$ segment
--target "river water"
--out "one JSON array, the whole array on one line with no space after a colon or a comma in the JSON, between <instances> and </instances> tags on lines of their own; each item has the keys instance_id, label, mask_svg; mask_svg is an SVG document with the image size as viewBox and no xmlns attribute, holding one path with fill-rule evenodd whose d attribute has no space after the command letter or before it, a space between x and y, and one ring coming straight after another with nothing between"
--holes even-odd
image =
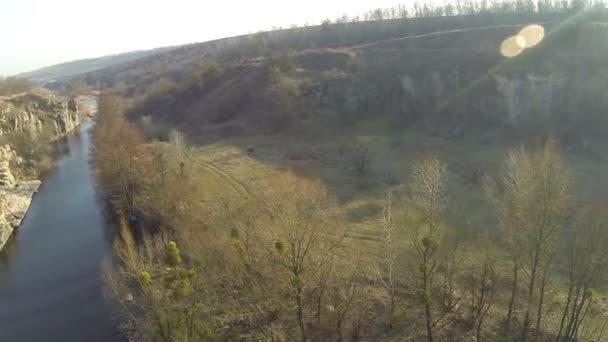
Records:
<instances>
[{"instance_id":1,"label":"river water","mask_svg":"<svg viewBox=\"0 0 608 342\"><path fill-rule=\"evenodd\" d=\"M21 342L49 341L54 342L91 341L110 342L119 340L115 323L111 319L102 291L101 260L111 252L109 233L109 227L102 213L103 206L96 195L88 160L88 156L91 144L90 133L92 121L83 122L76 134L70 136L65 143L64 152L35 197L25 219L15 235L0 255L0 341Z\"/></svg>"}]
</instances>

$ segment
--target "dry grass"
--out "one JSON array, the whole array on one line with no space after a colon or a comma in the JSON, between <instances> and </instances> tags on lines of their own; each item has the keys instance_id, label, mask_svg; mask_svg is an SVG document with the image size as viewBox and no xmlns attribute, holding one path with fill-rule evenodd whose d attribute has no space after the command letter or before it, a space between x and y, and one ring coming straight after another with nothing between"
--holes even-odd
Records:
<instances>
[{"instance_id":1,"label":"dry grass","mask_svg":"<svg viewBox=\"0 0 608 342\"><path fill-rule=\"evenodd\" d=\"M411 163L417 158L426 154L435 154L448 165L453 225L462 226L472 230L495 229L491 223L492 213L484 197L481 180L484 175L494 175L507 151L517 145L482 143L470 140L447 140L431 136L415 129L396 130L388 128L384 123L372 122L358 124L352 131L341 135L350 137L354 136L368 144L371 156L370 169L362 175L353 170L347 157L339 155L339 145L342 137L334 135L312 139L308 138L291 138L275 136L262 136L244 139L235 139L198 148L196 154L201 166L209 171L209 176L228 184L233 192L250 192L254 194L267 188L268 182L277 172L288 168L294 170L304 177L319 178L340 201L350 220L352 237L367 240L376 240L381 231L378 221L384 193L395 184L406 182ZM565 154L574 179L577 201L601 200L608 189L608 183L602 175L608 173L608 164L601 159L571 154ZM219 186L219 193L224 192L223 187Z\"/></svg>"},{"instance_id":2,"label":"dry grass","mask_svg":"<svg viewBox=\"0 0 608 342\"><path fill-rule=\"evenodd\" d=\"M372 256L378 253L382 230L380 219L385 191L400 182L406 182L412 162L421 155L434 154L448 165L452 209L448 217L449 223L458 235L476 234L482 231L497 233L492 210L488 204L483 193L481 178L486 174L495 175L507 150L516 146L503 143L483 144L472 140L447 141L413 129L393 130L380 123L367 122L342 135L350 137L354 136L368 144L371 155L370 169L362 175L353 170L348 160L338 152L342 137L334 135L314 138L292 138L263 136L235 139L198 148L194 151L202 172L214 186L208 191L216 191L219 196L253 196L268 189L273 177L286 168L292 169L302 176L320 179L337 199L349 220L348 243ZM565 157L572 171L577 201L601 200L608 184L601 176L608 171L608 164L601 159L566 153ZM550 286L543 326L551 332L559 322L565 288L557 281ZM502 289L496 307L490 311L486 328L494 330L504 316L503 307L508 299L502 295L509 291ZM500 258L497 265L501 286L508 286L510 268L506 258ZM589 323L590 328L603 320L606 303L600 301L593 319ZM465 264L471 266L477 262L473 254L464 257ZM390 183L386 174L390 174Z\"/></svg>"}]
</instances>

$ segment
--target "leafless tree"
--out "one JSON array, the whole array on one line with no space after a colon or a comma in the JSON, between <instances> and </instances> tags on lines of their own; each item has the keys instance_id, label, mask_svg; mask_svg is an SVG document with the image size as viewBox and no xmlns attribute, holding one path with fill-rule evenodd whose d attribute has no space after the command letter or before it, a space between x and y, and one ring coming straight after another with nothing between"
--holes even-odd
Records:
<instances>
[{"instance_id":1,"label":"leafless tree","mask_svg":"<svg viewBox=\"0 0 608 342\"><path fill-rule=\"evenodd\" d=\"M543 146L531 152L521 149L509 153L503 167L502 192L498 197L492 190L489 191L496 204L500 223L514 261L514 276L512 298L513 303L517 284L517 273L520 260L530 275L526 290L526 299L525 312L521 335L523 341L527 341L532 321L532 310L535 303L537 307L534 340L538 338L541 324L546 283L554 255L559 245L559 233L571 206L569 174L562 160L557 142L550 138ZM510 303L507 322L510 322L512 303ZM534 300L538 293L538 301Z\"/></svg>"},{"instance_id":2,"label":"leafless tree","mask_svg":"<svg viewBox=\"0 0 608 342\"><path fill-rule=\"evenodd\" d=\"M442 215L447 207L448 201L446 188L447 176L447 169L437 158L425 158L416 161L412 169L410 182L407 188L408 203L413 210L412 214L419 218L417 223L407 228L410 234L418 272L419 284L418 294L425 308L426 335L429 342L434 340L433 332L436 322L433 316L432 302L435 295L433 281L440 263L438 253L445 227L442 221Z\"/></svg>"},{"instance_id":3,"label":"leafless tree","mask_svg":"<svg viewBox=\"0 0 608 342\"><path fill-rule=\"evenodd\" d=\"M556 342L565 341L573 341L577 339L581 325L588 312L589 308L598 295L595 289L605 280L606 264L608 260L608 255L604 252L608 241L608 224L605 206L596 205L582 209L578 214L577 221L572 232L567 233L565 254L566 258L566 272L568 276L568 293L558 332L555 339Z\"/></svg>"}]
</instances>

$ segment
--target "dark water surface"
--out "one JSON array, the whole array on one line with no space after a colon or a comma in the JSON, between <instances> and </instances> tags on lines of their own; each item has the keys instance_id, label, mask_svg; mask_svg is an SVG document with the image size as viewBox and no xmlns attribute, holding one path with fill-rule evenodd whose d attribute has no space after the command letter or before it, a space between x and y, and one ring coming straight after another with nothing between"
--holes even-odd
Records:
<instances>
[{"instance_id":1,"label":"dark water surface","mask_svg":"<svg viewBox=\"0 0 608 342\"><path fill-rule=\"evenodd\" d=\"M110 342L119 340L103 297L100 264L103 257L110 254L110 244L107 235L108 227L102 214L102 204L96 196L92 181L92 174L88 162L91 122L87 121L81 125L77 134L70 136L65 144L65 151L35 197L24 221L17 233L5 248L0 257L0 341L21 342L53 341L64 342L88 341Z\"/></svg>"}]
</instances>

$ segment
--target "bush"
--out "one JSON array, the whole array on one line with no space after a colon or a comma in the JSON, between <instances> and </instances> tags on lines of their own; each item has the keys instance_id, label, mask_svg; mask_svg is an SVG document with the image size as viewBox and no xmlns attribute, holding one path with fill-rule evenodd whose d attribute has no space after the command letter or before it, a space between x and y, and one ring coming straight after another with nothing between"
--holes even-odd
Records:
<instances>
[{"instance_id":1,"label":"bush","mask_svg":"<svg viewBox=\"0 0 608 342\"><path fill-rule=\"evenodd\" d=\"M279 104L283 110L291 110L296 102L299 91L299 84L295 80L288 78L282 78L276 85L278 100Z\"/></svg>"},{"instance_id":2,"label":"bush","mask_svg":"<svg viewBox=\"0 0 608 342\"><path fill-rule=\"evenodd\" d=\"M214 78L218 77L221 73L223 71L219 65L216 61L206 56L202 56L195 62L194 67L194 73L197 79L201 79Z\"/></svg>"},{"instance_id":3,"label":"bush","mask_svg":"<svg viewBox=\"0 0 608 342\"><path fill-rule=\"evenodd\" d=\"M273 65L268 68L267 76L269 81L272 85L276 85L282 80L283 76L281 70L275 65Z\"/></svg>"},{"instance_id":4,"label":"bush","mask_svg":"<svg viewBox=\"0 0 608 342\"><path fill-rule=\"evenodd\" d=\"M291 52L287 51L282 51L277 53L272 54L268 59L270 65L277 67L280 71L285 72L289 72L295 70L296 64L295 54Z\"/></svg>"},{"instance_id":5,"label":"bush","mask_svg":"<svg viewBox=\"0 0 608 342\"><path fill-rule=\"evenodd\" d=\"M169 95L174 92L177 87L174 81L165 78L161 78L149 86L146 92L146 97L149 98L154 97L165 96Z\"/></svg>"}]
</instances>

